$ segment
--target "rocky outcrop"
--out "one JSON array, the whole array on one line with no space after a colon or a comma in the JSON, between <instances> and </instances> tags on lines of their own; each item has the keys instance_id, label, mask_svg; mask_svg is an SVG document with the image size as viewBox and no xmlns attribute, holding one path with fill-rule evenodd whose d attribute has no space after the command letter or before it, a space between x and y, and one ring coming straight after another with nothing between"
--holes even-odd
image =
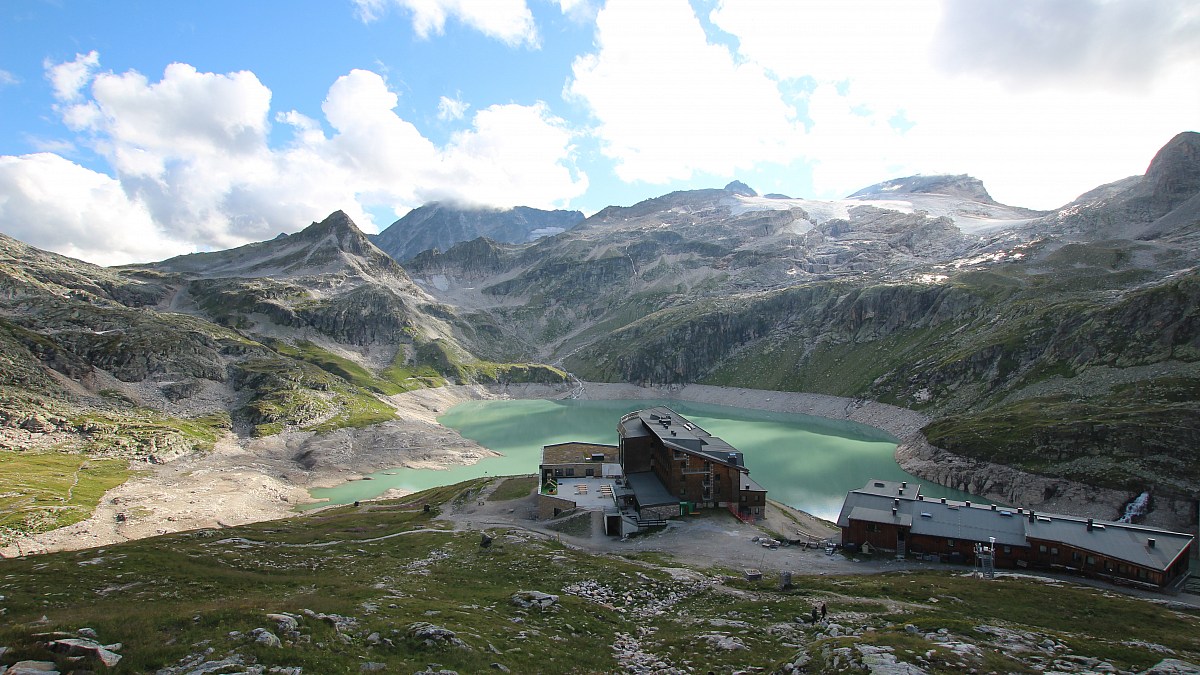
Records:
<instances>
[{"instance_id":1,"label":"rocky outcrop","mask_svg":"<svg viewBox=\"0 0 1200 675\"><path fill-rule=\"evenodd\" d=\"M398 261L407 262L424 251L434 250L447 251L457 244L483 237L500 243L522 244L572 228L585 219L580 211L557 210L549 211L521 206L509 209L460 206L441 202L434 202L412 210L378 234L370 237L374 244Z\"/></svg>"}]
</instances>

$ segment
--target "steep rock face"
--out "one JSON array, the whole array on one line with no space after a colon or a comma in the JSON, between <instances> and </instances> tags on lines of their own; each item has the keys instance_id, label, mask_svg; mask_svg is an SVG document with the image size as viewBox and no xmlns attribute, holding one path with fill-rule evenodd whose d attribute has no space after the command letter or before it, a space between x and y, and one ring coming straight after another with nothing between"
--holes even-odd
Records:
<instances>
[{"instance_id":1,"label":"steep rock face","mask_svg":"<svg viewBox=\"0 0 1200 675\"><path fill-rule=\"evenodd\" d=\"M1039 233L1069 237L1074 240L1132 239L1155 240L1170 234L1195 236L1200 217L1200 133L1186 132L1178 135L1159 151L1151 162L1145 175L1127 178L1090 191L1054 214L1030 224L1030 228Z\"/></svg>"},{"instance_id":2,"label":"steep rock face","mask_svg":"<svg viewBox=\"0 0 1200 675\"><path fill-rule=\"evenodd\" d=\"M580 223L585 218L581 212L562 210L548 211L521 206L508 209L473 208L435 202L415 209L377 235L370 237L374 244L398 261L408 261L424 251L432 249L447 251L457 243L485 237L497 242L519 244L564 231Z\"/></svg>"}]
</instances>

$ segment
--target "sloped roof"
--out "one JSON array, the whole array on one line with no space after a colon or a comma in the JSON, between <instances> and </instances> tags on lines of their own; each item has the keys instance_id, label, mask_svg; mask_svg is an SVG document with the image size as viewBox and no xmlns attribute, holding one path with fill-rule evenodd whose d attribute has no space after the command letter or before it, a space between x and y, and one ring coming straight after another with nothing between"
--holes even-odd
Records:
<instances>
[{"instance_id":1,"label":"sloped roof","mask_svg":"<svg viewBox=\"0 0 1200 675\"><path fill-rule=\"evenodd\" d=\"M666 447L699 456L708 461L738 468L745 472L743 453L718 437L714 436L664 405L635 412L645 429L659 438ZM637 425L626 425L625 421L632 421L631 417L621 422L624 429Z\"/></svg>"},{"instance_id":2,"label":"sloped roof","mask_svg":"<svg viewBox=\"0 0 1200 675\"><path fill-rule=\"evenodd\" d=\"M1165 571L1186 549L1194 539L1192 535L1154 528L1095 519L1091 532L1087 528L1087 519L1055 514L1036 514L1031 523L1028 512L1020 513L1011 508L948 500L893 496L894 485L877 486L881 481L869 481L866 488L848 493L837 521L838 527L848 527L851 520L908 526L913 534L985 543L993 536L1000 545L1029 547L1029 539L1055 542L1151 569ZM1150 538L1156 539L1153 548L1147 543ZM898 516L891 515L893 506Z\"/></svg>"},{"instance_id":3,"label":"sloped roof","mask_svg":"<svg viewBox=\"0 0 1200 675\"><path fill-rule=\"evenodd\" d=\"M1027 536L1033 539L1060 542L1067 545L1155 570L1166 570L1179 556L1194 538L1190 535L1144 526L1106 521L1093 521L1098 525L1088 532L1086 519L1054 514L1038 514L1033 523L1025 522ZM1155 546L1149 546L1149 539L1155 539Z\"/></svg>"}]
</instances>

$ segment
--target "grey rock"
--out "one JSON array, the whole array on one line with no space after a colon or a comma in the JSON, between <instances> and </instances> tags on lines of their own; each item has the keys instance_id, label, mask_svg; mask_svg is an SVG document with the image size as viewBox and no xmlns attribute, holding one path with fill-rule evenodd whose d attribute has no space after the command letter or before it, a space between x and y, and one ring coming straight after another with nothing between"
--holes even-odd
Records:
<instances>
[{"instance_id":1,"label":"grey rock","mask_svg":"<svg viewBox=\"0 0 1200 675\"><path fill-rule=\"evenodd\" d=\"M269 647L281 647L282 643L279 637L272 632L264 628L256 628L249 634L254 638L254 642Z\"/></svg>"},{"instance_id":2,"label":"grey rock","mask_svg":"<svg viewBox=\"0 0 1200 675\"><path fill-rule=\"evenodd\" d=\"M425 622L416 622L408 626L407 635L426 647L434 647L453 646L465 649L470 649L469 645L462 640L451 630Z\"/></svg>"},{"instance_id":3,"label":"grey rock","mask_svg":"<svg viewBox=\"0 0 1200 675\"><path fill-rule=\"evenodd\" d=\"M387 670L387 664L378 662L365 662L360 665L360 672L378 672Z\"/></svg>"},{"instance_id":4,"label":"grey rock","mask_svg":"<svg viewBox=\"0 0 1200 675\"><path fill-rule=\"evenodd\" d=\"M1200 665L1190 662L1172 658L1163 660L1146 671L1142 671L1139 675L1200 675Z\"/></svg>"},{"instance_id":5,"label":"grey rock","mask_svg":"<svg viewBox=\"0 0 1200 675\"><path fill-rule=\"evenodd\" d=\"M521 590L513 594L511 599L512 603L518 607L527 608L548 609L558 604L559 596L538 591Z\"/></svg>"},{"instance_id":6,"label":"grey rock","mask_svg":"<svg viewBox=\"0 0 1200 675\"><path fill-rule=\"evenodd\" d=\"M294 617L290 615L281 613L271 613L266 615L267 619L276 622L278 629L282 632L295 631L298 627L298 620Z\"/></svg>"},{"instance_id":7,"label":"grey rock","mask_svg":"<svg viewBox=\"0 0 1200 675\"><path fill-rule=\"evenodd\" d=\"M68 638L53 641L47 644L51 651L72 656L88 656L98 659L108 667L113 667L121 660L122 656L108 649L93 640L82 638Z\"/></svg>"},{"instance_id":8,"label":"grey rock","mask_svg":"<svg viewBox=\"0 0 1200 675\"><path fill-rule=\"evenodd\" d=\"M8 669L4 675L59 675L60 673L55 663L43 661L25 660L16 663Z\"/></svg>"}]
</instances>

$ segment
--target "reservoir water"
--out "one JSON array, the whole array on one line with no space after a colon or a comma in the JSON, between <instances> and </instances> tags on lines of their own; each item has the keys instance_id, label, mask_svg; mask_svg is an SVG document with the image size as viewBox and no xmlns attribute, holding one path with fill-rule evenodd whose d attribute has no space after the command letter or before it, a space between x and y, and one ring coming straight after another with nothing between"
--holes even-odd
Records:
<instances>
[{"instance_id":1,"label":"reservoir water","mask_svg":"<svg viewBox=\"0 0 1200 675\"><path fill-rule=\"evenodd\" d=\"M826 519L835 520L848 490L862 487L868 479L905 480L921 484L922 495L983 501L966 493L923 481L904 472L894 460L895 439L880 430L865 425L810 416L677 401L635 400L534 400L469 401L456 405L439 418L440 423L504 456L485 459L475 464L442 470L392 469L370 475L373 480L349 482L333 488L311 490L312 497L340 504L375 497L392 488L416 491L479 477L537 473L543 445L572 441L617 444L617 420L627 412L664 404L743 452L752 477L768 490L768 497Z\"/></svg>"}]
</instances>

